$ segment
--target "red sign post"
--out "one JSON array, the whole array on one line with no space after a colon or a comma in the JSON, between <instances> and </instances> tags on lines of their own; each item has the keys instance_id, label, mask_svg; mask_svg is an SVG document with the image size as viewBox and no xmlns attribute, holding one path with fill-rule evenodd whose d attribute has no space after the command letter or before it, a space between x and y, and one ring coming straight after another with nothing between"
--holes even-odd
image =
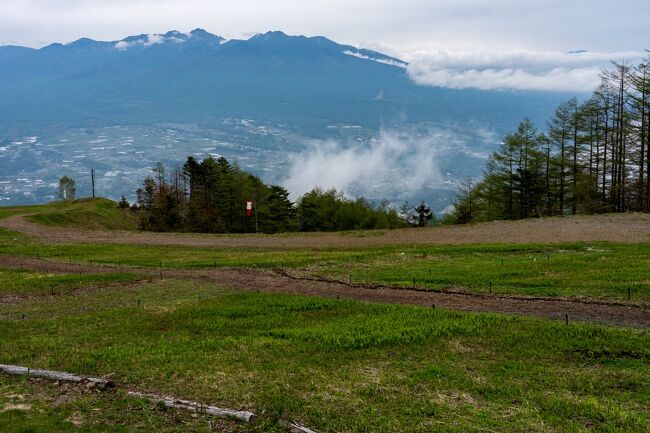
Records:
<instances>
[{"instance_id":1,"label":"red sign post","mask_svg":"<svg viewBox=\"0 0 650 433\"><path fill-rule=\"evenodd\" d=\"M258 232L258 218L256 204L253 200L254 199L249 199L246 203L246 211L247 217L251 217L254 210L255 214L255 232Z\"/></svg>"}]
</instances>

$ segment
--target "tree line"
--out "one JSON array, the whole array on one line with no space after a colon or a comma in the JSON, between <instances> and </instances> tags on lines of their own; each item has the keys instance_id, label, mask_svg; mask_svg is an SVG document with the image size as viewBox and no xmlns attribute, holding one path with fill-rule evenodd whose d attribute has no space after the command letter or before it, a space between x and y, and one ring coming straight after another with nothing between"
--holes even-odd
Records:
<instances>
[{"instance_id":1,"label":"tree line","mask_svg":"<svg viewBox=\"0 0 650 433\"><path fill-rule=\"evenodd\" d=\"M133 207L139 214L139 224L141 229L156 231L177 231L219 233L230 233L261 232L270 233L290 231L329 231L363 229L389 229L414 225L425 225L431 220L431 210L423 203L409 215L399 213L385 202L379 205L374 205L363 198L353 200L334 190L323 190L316 188L302 196L296 203L292 202L286 189L276 185L267 185L259 178L243 170L236 164L232 164L222 157L216 159L209 157L200 161L189 155L183 166L168 170L160 163L153 170L154 175L146 178L136 192L137 202ZM124 197L120 206L129 206ZM251 203L251 209L247 210L247 203Z\"/></svg>"},{"instance_id":2,"label":"tree line","mask_svg":"<svg viewBox=\"0 0 650 433\"><path fill-rule=\"evenodd\" d=\"M466 181L458 192L453 219L458 223L499 219L510 219L583 213L622 212L633 211L650 212L650 59L646 58L638 65L612 62L612 66L602 72L600 84L588 100L579 101L575 96L559 106L541 133L529 119L524 119L515 131L507 135L498 149L490 156L483 179L478 182Z\"/></svg>"}]
</instances>

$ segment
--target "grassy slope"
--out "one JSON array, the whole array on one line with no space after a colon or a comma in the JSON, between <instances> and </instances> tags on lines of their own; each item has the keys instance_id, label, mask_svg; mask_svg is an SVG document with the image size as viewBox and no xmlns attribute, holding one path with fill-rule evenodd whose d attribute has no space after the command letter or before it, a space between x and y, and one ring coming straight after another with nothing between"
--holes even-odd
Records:
<instances>
[{"instance_id":1,"label":"grassy slope","mask_svg":"<svg viewBox=\"0 0 650 433\"><path fill-rule=\"evenodd\" d=\"M60 276L0 270L0 310L0 363L13 363L99 375L114 373L117 381L131 386L227 406L251 408L262 416L254 426L222 425L224 431L284 431L274 423L279 416L297 418L321 432L411 432L522 431L559 432L608 431L642 432L650 430L650 333L646 330L619 329L585 324L564 325L550 321L485 314L468 314L408 307L252 293L238 294L212 287L177 281L129 284L135 278L127 273L96 276ZM648 276L650 246L606 243L547 245L432 247L386 247L355 250L332 249L326 250L304 249L287 251L107 245L46 245L0 230L0 253L17 253L59 260L173 267L236 266L292 267L297 272L341 278L410 286L414 276L420 285L435 288L456 287L485 292L491 280L495 292L625 299L627 287L633 287L635 299L650 300ZM213 420L166 412L118 393L109 395L66 393L53 386L0 376L0 431L205 431ZM116 217L114 202L97 201L54 204L37 208L0 208L0 217L27 212L38 213L42 223L108 227L106 221ZM4 409L22 401L34 406L26 411ZM70 420L82 421L78 428Z\"/></svg>"},{"instance_id":2,"label":"grassy slope","mask_svg":"<svg viewBox=\"0 0 650 433\"><path fill-rule=\"evenodd\" d=\"M101 198L83 199L67 202L53 202L45 205L8 207L0 208L0 218L18 214L32 214L27 218L32 222L49 226L68 227L87 229L133 230L137 228L136 216L131 212L118 209L116 203L110 200Z\"/></svg>"},{"instance_id":3,"label":"grassy slope","mask_svg":"<svg viewBox=\"0 0 650 433\"><path fill-rule=\"evenodd\" d=\"M274 422L279 416L297 418L320 432L466 432L487 430L517 432L645 432L650 428L650 333L646 330L624 329L496 315L459 313L404 306L376 305L349 301L249 293L243 294L195 284L168 280L107 290L82 290L59 296L40 296L0 305L0 362L100 375L112 373L119 383L225 406L252 408L261 418L247 431L283 431ZM2 405L16 400L15 393L30 393L28 382L0 377L0 429L37 426L36 431L51 431L56 422L64 426L61 431L76 431L65 419L75 414L98 431L128 431L137 425L140 431L195 431L196 423L172 422L167 415L119 394L85 396L76 394L69 403L47 406L48 396L30 397L26 400L47 411L47 418L38 412L2 411ZM0 278L26 282L35 276L0 272Z\"/></svg>"},{"instance_id":4,"label":"grassy slope","mask_svg":"<svg viewBox=\"0 0 650 433\"><path fill-rule=\"evenodd\" d=\"M128 433L143 432L190 432L194 433L223 432L246 432L246 426L224 420L217 420L207 415L191 416L173 411L165 412L143 400L136 400L125 396L124 392L82 393L78 388L44 381L30 381L20 378L0 377L0 431L4 433L95 433L118 432Z\"/></svg>"},{"instance_id":5,"label":"grassy slope","mask_svg":"<svg viewBox=\"0 0 650 433\"><path fill-rule=\"evenodd\" d=\"M350 250L338 249L307 249L285 250L231 248L220 249L170 246L156 246L68 244L56 245L31 242L13 233L0 231L0 253L19 254L62 261L86 262L151 267L190 268L222 266L243 267L290 268L295 273L326 276L347 281L352 274L353 281L411 286L415 277L417 287L435 289L459 289L476 292L488 292L491 281L493 293L545 296L580 297L626 301L630 288L633 301L650 303L650 282L647 271L650 267L650 244L583 243L538 245L484 245L437 247L377 247Z\"/></svg>"},{"instance_id":6,"label":"grassy slope","mask_svg":"<svg viewBox=\"0 0 650 433\"><path fill-rule=\"evenodd\" d=\"M138 277L125 273L111 273L95 275L82 275L72 274L66 275L39 273L15 270L0 270L0 296L5 295L17 294L34 296L67 292L92 285L116 283L125 283L135 281Z\"/></svg>"},{"instance_id":7,"label":"grassy slope","mask_svg":"<svg viewBox=\"0 0 650 433\"><path fill-rule=\"evenodd\" d=\"M16 253L59 260L153 267L161 266L183 268L223 266L291 267L301 273L348 280L351 274L354 281L409 286L416 282L417 287L435 289L458 289L477 292L488 292L491 282L494 293L546 296L583 297L602 299L626 300L630 288L633 300L650 303L650 282L646 270L650 268L650 244L587 243L530 245L411 246L372 247L361 249L304 249L284 250L233 248L222 249L168 246L98 245L48 245L24 238L19 234L0 229L0 253ZM105 199L85 199L72 202L55 202L48 205L0 208L0 218L21 213L32 213L31 220L43 224L91 229L135 229L136 223L134 214L117 209L116 203Z\"/></svg>"},{"instance_id":8,"label":"grassy slope","mask_svg":"<svg viewBox=\"0 0 650 433\"><path fill-rule=\"evenodd\" d=\"M650 283L648 271L650 267L650 244L622 244L597 242L547 245L489 245L449 247L445 248L423 247L396 249L359 261L341 261L335 264L314 267L307 272L346 280L351 274L355 281L380 283L403 286L413 286L414 279L417 287L435 289L455 288L474 292L493 293L519 294L533 296L554 296L625 300L629 289L634 300L650 302Z\"/></svg>"}]
</instances>

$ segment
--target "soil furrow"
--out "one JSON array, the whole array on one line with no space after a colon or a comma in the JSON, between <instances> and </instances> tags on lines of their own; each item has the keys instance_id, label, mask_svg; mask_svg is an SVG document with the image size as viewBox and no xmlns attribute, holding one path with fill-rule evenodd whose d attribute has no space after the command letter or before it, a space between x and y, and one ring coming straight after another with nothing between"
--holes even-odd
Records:
<instances>
[{"instance_id":1,"label":"soil furrow","mask_svg":"<svg viewBox=\"0 0 650 433\"><path fill-rule=\"evenodd\" d=\"M650 327L650 310L643 305L601 302L597 303L566 299L512 297L493 295L479 295L463 293L449 293L378 286L356 285L322 279L305 279L275 271L245 268L177 269L165 269L106 266L97 266L49 261L27 257L4 255L0 257L0 267L52 273L87 273L126 272L160 277L167 278L185 279L223 286L242 291L253 291L313 296L336 297L371 302L403 304L431 307L462 311L490 312L541 317L564 320L568 315L569 321L586 321L628 326Z\"/></svg>"}]
</instances>

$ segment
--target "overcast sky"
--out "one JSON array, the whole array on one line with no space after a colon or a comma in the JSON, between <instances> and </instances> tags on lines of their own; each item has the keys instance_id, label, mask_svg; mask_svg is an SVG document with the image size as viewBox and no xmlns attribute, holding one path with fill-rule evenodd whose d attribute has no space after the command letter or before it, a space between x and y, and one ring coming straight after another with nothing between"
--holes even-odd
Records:
<instances>
[{"instance_id":1,"label":"overcast sky","mask_svg":"<svg viewBox=\"0 0 650 433\"><path fill-rule=\"evenodd\" d=\"M573 88L590 79L606 59L620 60L650 47L650 1L646 0L350 0L244 0L230 1L206 0L0 0L0 45L10 44L40 47L53 42L69 42L81 37L105 40L118 40L128 35L146 33L159 33L173 29L185 31L200 27L229 39L245 37L269 30L282 30L290 34L323 35L340 42L379 50L404 58L412 63L411 75L421 83L454 87L501 87L551 89L563 86ZM578 58L562 54L573 50L589 50L592 54ZM545 61L535 62L540 55Z\"/></svg>"}]
</instances>

